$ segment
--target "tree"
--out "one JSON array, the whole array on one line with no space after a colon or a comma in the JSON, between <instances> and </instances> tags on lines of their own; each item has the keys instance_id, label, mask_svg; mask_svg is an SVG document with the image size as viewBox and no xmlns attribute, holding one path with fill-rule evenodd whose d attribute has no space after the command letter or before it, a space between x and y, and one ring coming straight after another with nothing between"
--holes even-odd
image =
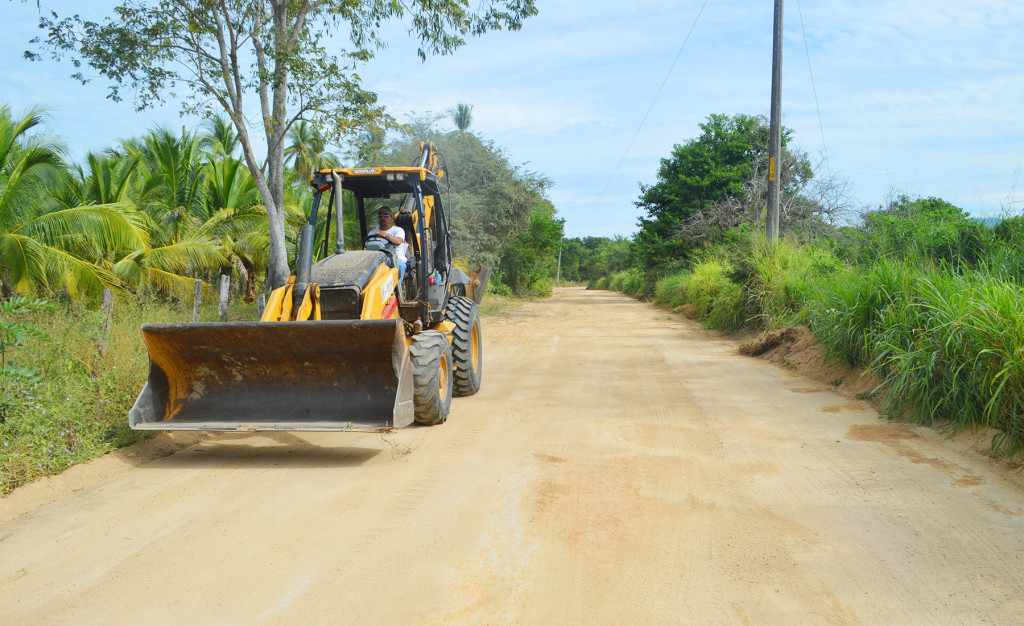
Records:
<instances>
[{"instance_id":1,"label":"tree","mask_svg":"<svg viewBox=\"0 0 1024 626\"><path fill-rule=\"evenodd\" d=\"M571 280L591 281L627 269L629 264L630 240L618 235L613 238L588 236L590 237L566 239L563 243L562 252L562 279Z\"/></svg>"},{"instance_id":2,"label":"tree","mask_svg":"<svg viewBox=\"0 0 1024 626\"><path fill-rule=\"evenodd\" d=\"M284 208L284 149L288 131L297 120L307 120L326 131L330 140L339 142L350 134L393 123L371 93L362 89L354 65L370 58L374 49L383 45L380 28L390 20L401 20L420 43L419 56L451 53L465 42L465 37L503 28L518 30L525 19L538 13L533 0L483 0L474 12L466 0L412 0L403 3L374 0L124 0L114 8L114 16L98 22L52 15L39 22L46 35L34 40L58 58L69 55L76 69L84 62L111 82L110 97L119 100L124 89L133 91L139 109L162 101L179 83L185 86L184 111L210 116L216 109L226 112L236 128L244 157L264 203L268 218L270 254L268 282L272 288L284 283L288 274ZM258 98L267 150L265 159L257 158L244 107L247 95ZM349 32L354 49L329 53L325 44L335 32ZM78 70L73 76L86 83L86 75ZM42 52L25 52L29 59L39 58Z\"/></svg>"},{"instance_id":3,"label":"tree","mask_svg":"<svg viewBox=\"0 0 1024 626\"><path fill-rule=\"evenodd\" d=\"M231 120L219 114L208 119L205 124L206 132L200 138L202 148L215 157L231 157L239 147L239 137L235 131Z\"/></svg>"},{"instance_id":4,"label":"tree","mask_svg":"<svg viewBox=\"0 0 1024 626\"><path fill-rule=\"evenodd\" d=\"M552 206L550 212L538 211L531 215L525 229L515 234L507 244L503 252L499 267L503 281L515 295L549 295L555 266L558 248L564 232L564 220L555 218Z\"/></svg>"},{"instance_id":5,"label":"tree","mask_svg":"<svg viewBox=\"0 0 1024 626\"><path fill-rule=\"evenodd\" d=\"M472 121L472 113L473 105L459 103L450 113L452 118L461 136L464 136Z\"/></svg>"},{"instance_id":6,"label":"tree","mask_svg":"<svg viewBox=\"0 0 1024 626\"><path fill-rule=\"evenodd\" d=\"M983 257L993 234L979 221L970 217L966 211L940 198L912 198L900 193L885 205L863 215L863 224L858 230L857 258L861 263L868 264L884 257L947 264L954 267L976 264Z\"/></svg>"},{"instance_id":7,"label":"tree","mask_svg":"<svg viewBox=\"0 0 1024 626\"><path fill-rule=\"evenodd\" d=\"M70 293L96 291L105 287L120 290L120 282L112 272L93 263L110 250L146 246L145 233L135 214L117 203L97 204L69 207L50 205L48 190L61 187L64 174L61 146L45 135L29 133L42 122L45 111L35 107L19 117L12 116L6 104L0 107L0 297L14 291L28 295L53 287L63 287Z\"/></svg>"},{"instance_id":8,"label":"tree","mask_svg":"<svg viewBox=\"0 0 1024 626\"><path fill-rule=\"evenodd\" d=\"M245 264L252 255L241 256L238 250L249 234L258 229L263 211L256 206L258 198L248 172L237 159L229 158L208 162L209 155L201 151L202 139L196 135L186 133L179 138L167 130L158 128L148 133L141 141L124 141L128 153L141 159L143 172L133 197L134 204L145 219L150 245L123 251L112 264L113 271L129 286L139 288L151 286L178 293L192 289L192 278L215 272L230 273L232 267L240 268L239 274L249 278L252 274Z\"/></svg>"},{"instance_id":9,"label":"tree","mask_svg":"<svg viewBox=\"0 0 1024 626\"><path fill-rule=\"evenodd\" d=\"M303 121L299 121L290 130L288 134L291 143L285 150L285 161L290 161L297 175L298 180L304 185L310 180L313 171L317 171L323 168L335 166L338 162L338 158L326 150L326 140L320 132L310 123Z\"/></svg>"},{"instance_id":10,"label":"tree","mask_svg":"<svg viewBox=\"0 0 1024 626\"><path fill-rule=\"evenodd\" d=\"M641 196L636 205L647 213L641 218L635 251L640 265L655 271L664 270L674 262L685 261L710 231L721 233L740 222L736 214L758 221L764 209L763 196L752 183L765 175L767 160L768 126L762 117L739 114L732 116L713 114L700 127L702 132L699 137L674 146L671 157L661 160L657 183L649 186L641 185ZM805 158L793 159L791 155L784 159L781 174L784 190L801 184L812 174ZM793 131L783 128L782 140L785 147Z\"/></svg>"}]
</instances>

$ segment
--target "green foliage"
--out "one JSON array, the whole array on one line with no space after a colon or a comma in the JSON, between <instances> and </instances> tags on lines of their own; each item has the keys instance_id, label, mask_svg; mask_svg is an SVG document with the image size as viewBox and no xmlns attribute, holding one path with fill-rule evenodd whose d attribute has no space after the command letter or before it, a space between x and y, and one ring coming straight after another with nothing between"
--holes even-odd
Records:
<instances>
[{"instance_id":1,"label":"green foliage","mask_svg":"<svg viewBox=\"0 0 1024 626\"><path fill-rule=\"evenodd\" d=\"M291 161L292 166L296 173L299 184L305 185L315 171L327 168L340 166L340 159L326 150L326 139L313 125L305 121L299 121L288 131L288 139L291 143L284 149L285 162Z\"/></svg>"},{"instance_id":2,"label":"green foliage","mask_svg":"<svg viewBox=\"0 0 1024 626\"><path fill-rule=\"evenodd\" d=\"M677 308L689 303L687 288L691 275L690 273L680 273L676 274L671 274L658 280L655 287L654 296L655 301L673 309Z\"/></svg>"},{"instance_id":3,"label":"green foliage","mask_svg":"<svg viewBox=\"0 0 1024 626\"><path fill-rule=\"evenodd\" d=\"M635 269L625 271L620 290L624 293L645 298L650 295L650 289L649 284L644 274L640 271Z\"/></svg>"},{"instance_id":4,"label":"green foliage","mask_svg":"<svg viewBox=\"0 0 1024 626\"><path fill-rule=\"evenodd\" d=\"M810 318L815 334L835 353L874 370L888 387L887 415L898 419L910 412L915 420L928 424L950 419L954 431L972 424L992 425L1002 431L992 445L1009 456L1019 453L1024 445L1024 344L1023 287L974 271L958 273L943 269L918 269L905 263L879 262L867 272L845 272L823 296Z\"/></svg>"},{"instance_id":5,"label":"green foliage","mask_svg":"<svg viewBox=\"0 0 1024 626\"><path fill-rule=\"evenodd\" d=\"M972 265L978 262L991 247L992 233L980 222L971 218L961 209L939 198L910 198L902 194L885 207L865 214L863 227L848 232L852 250L848 252L856 262L866 266L880 258L904 259L961 265ZM1012 227L1006 226L999 232L1012 239Z\"/></svg>"},{"instance_id":6,"label":"green foliage","mask_svg":"<svg viewBox=\"0 0 1024 626\"><path fill-rule=\"evenodd\" d=\"M657 182L651 186L641 185L641 195L636 205L647 214L640 219L640 229L634 241L634 257L636 264L654 275L664 274L686 261L704 244L719 240L726 231L742 223L761 223L764 206L763 192L758 184L767 168L768 127L763 118L741 114L732 116L713 114L701 126L701 135L682 144L675 145L671 157L661 160ZM786 153L780 173L785 196L796 196L813 174L805 156ZM788 140L791 131L783 130L783 146ZM814 207L804 206L805 213ZM804 200L797 204L812 205Z\"/></svg>"},{"instance_id":7,"label":"green foliage","mask_svg":"<svg viewBox=\"0 0 1024 626\"><path fill-rule=\"evenodd\" d=\"M613 238L597 237L573 238L564 240L562 246L561 276L563 280L575 282L582 281L589 283L599 278L629 268L630 241L619 235Z\"/></svg>"},{"instance_id":8,"label":"green foliage","mask_svg":"<svg viewBox=\"0 0 1024 626\"><path fill-rule=\"evenodd\" d=\"M110 269L96 262L112 251L142 244L144 237L137 217L117 203L64 208L48 198L47 189L63 186L62 147L45 134L29 132L41 124L45 114L41 108L33 108L20 117L12 116L7 105L0 105L0 298L14 291L28 295L44 292L50 287L63 287L71 293L96 293L104 287L119 290L120 282Z\"/></svg>"},{"instance_id":9,"label":"green foliage","mask_svg":"<svg viewBox=\"0 0 1024 626\"><path fill-rule=\"evenodd\" d=\"M473 106L471 105L460 103L450 113L451 117L459 132L460 136L465 134L472 122L472 112Z\"/></svg>"},{"instance_id":10,"label":"green foliage","mask_svg":"<svg viewBox=\"0 0 1024 626\"><path fill-rule=\"evenodd\" d=\"M31 340L49 341L49 337L33 324L25 321L3 318L26 316L29 312L53 309L53 305L44 300L15 297L8 301L0 303L0 314L5 317L0 319L0 389L4 389L3 379L16 376L38 382L36 370L30 366L18 365L8 359L8 351L12 348L24 346L26 341ZM0 398L0 421L6 421L6 406Z\"/></svg>"},{"instance_id":11,"label":"green foliage","mask_svg":"<svg viewBox=\"0 0 1024 626\"><path fill-rule=\"evenodd\" d=\"M563 235L564 220L558 219L545 212L538 212L531 215L525 229L514 235L504 249L499 266L502 277L513 295L521 296L526 295L545 296L550 295L558 245Z\"/></svg>"},{"instance_id":12,"label":"green foliage","mask_svg":"<svg viewBox=\"0 0 1024 626\"><path fill-rule=\"evenodd\" d=\"M742 286L731 281L732 267L713 258L696 263L684 287L689 302L695 305L698 313L708 327L726 331L732 331L741 328L746 320L746 301Z\"/></svg>"},{"instance_id":13,"label":"green foliage","mask_svg":"<svg viewBox=\"0 0 1024 626\"><path fill-rule=\"evenodd\" d=\"M757 237L750 252L748 287L753 306L757 309L760 325L767 328L775 328L805 322L807 304L818 294L821 281L841 269L843 264L822 247L815 245L799 245L790 240L781 240L773 247L762 237Z\"/></svg>"}]
</instances>

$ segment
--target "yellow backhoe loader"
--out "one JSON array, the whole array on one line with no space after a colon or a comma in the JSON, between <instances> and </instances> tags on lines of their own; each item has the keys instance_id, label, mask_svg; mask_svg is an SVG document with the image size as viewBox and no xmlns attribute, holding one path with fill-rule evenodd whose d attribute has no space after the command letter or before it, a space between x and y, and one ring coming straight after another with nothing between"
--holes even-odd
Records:
<instances>
[{"instance_id":1,"label":"yellow backhoe loader","mask_svg":"<svg viewBox=\"0 0 1024 626\"><path fill-rule=\"evenodd\" d=\"M150 375L128 417L131 428L145 430L389 430L414 423L437 424L447 420L452 395L472 395L481 387L482 345L478 308L489 274L485 267L470 275L453 266L448 213L450 186L441 155L425 143L415 166L332 169L315 172L310 183L314 190L309 222L301 229L294 277L270 294L259 322L145 324L141 327L150 357ZM388 204L408 246L407 259L399 259L399 248L368 231L367 208ZM343 190L355 197L364 247L360 250L344 250ZM316 238L317 213L327 204L326 230ZM407 260L407 272L400 281L400 261ZM334 251L329 255L332 222L334 226Z\"/></svg>"}]
</instances>

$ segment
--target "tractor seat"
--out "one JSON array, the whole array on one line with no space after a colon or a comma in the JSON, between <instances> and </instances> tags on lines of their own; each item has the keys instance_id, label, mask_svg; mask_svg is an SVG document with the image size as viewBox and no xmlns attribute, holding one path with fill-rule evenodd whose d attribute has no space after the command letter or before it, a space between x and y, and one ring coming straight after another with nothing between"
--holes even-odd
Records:
<instances>
[{"instance_id":1,"label":"tractor seat","mask_svg":"<svg viewBox=\"0 0 1024 626\"><path fill-rule=\"evenodd\" d=\"M405 236L405 242L409 244L408 249L408 255L411 259L420 257L419 243L416 234L415 227L413 223L412 215L410 212L402 211L395 215L395 224L403 229Z\"/></svg>"}]
</instances>

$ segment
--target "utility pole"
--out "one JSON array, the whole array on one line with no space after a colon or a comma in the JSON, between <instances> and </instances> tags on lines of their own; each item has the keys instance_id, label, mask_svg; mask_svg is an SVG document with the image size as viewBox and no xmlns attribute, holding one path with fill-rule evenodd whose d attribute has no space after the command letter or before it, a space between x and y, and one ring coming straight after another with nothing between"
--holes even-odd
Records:
<instances>
[{"instance_id":1,"label":"utility pole","mask_svg":"<svg viewBox=\"0 0 1024 626\"><path fill-rule=\"evenodd\" d=\"M560 281L560 266L562 250L561 243L560 239L560 244L558 257L558 261L556 275L556 286L558 286Z\"/></svg>"},{"instance_id":2,"label":"utility pole","mask_svg":"<svg viewBox=\"0 0 1024 626\"><path fill-rule=\"evenodd\" d=\"M782 59L783 0L775 0L774 7L773 52L769 144L769 177L767 199L768 203L766 225L767 240L771 243L776 242L779 236L780 176L781 154L781 95Z\"/></svg>"}]
</instances>

